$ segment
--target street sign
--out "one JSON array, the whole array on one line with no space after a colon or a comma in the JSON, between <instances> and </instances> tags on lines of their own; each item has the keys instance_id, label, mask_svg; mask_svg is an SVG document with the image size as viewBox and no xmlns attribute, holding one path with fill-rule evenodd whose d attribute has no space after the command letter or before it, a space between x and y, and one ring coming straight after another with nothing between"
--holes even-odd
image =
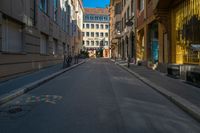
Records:
<instances>
[{"instance_id":1,"label":"street sign","mask_svg":"<svg viewBox=\"0 0 200 133\"><path fill-rule=\"evenodd\" d=\"M195 51L200 51L200 44L191 44L191 49Z\"/></svg>"}]
</instances>

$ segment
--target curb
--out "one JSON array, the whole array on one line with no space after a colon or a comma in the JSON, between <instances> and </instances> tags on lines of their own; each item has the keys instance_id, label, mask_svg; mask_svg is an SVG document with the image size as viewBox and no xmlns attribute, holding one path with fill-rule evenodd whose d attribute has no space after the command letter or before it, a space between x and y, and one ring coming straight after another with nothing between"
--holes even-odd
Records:
<instances>
[{"instance_id":1,"label":"curb","mask_svg":"<svg viewBox=\"0 0 200 133\"><path fill-rule=\"evenodd\" d=\"M195 105L186 100L175 94L170 92L162 87L159 86L155 84L147 79L143 77L137 73L136 73L124 66L120 65L120 64L113 61L116 64L133 75L141 81L153 89L166 97L171 101L174 103L183 110L195 119L200 122L200 108L199 108Z\"/></svg>"},{"instance_id":2,"label":"curb","mask_svg":"<svg viewBox=\"0 0 200 133\"><path fill-rule=\"evenodd\" d=\"M86 61L83 61L77 64L65 69L59 71L48 76L36 81L22 87L16 90L12 91L11 92L6 94L2 96L0 96L0 105L2 105L26 93L43 84L59 76L67 71L68 71L77 67L82 64L83 64L88 60L84 60Z\"/></svg>"}]
</instances>

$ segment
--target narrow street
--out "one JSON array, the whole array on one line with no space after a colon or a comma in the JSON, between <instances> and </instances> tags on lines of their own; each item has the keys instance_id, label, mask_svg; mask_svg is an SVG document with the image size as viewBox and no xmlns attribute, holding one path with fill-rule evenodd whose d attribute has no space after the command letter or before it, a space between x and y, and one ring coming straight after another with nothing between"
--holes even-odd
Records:
<instances>
[{"instance_id":1,"label":"narrow street","mask_svg":"<svg viewBox=\"0 0 200 133\"><path fill-rule=\"evenodd\" d=\"M200 133L200 124L163 96L130 74L113 63L108 59L91 59L91 60L76 68L67 72L60 76L44 84L30 92L14 100L7 104L0 107L0 133L69 133L148 133Z\"/></svg>"}]
</instances>

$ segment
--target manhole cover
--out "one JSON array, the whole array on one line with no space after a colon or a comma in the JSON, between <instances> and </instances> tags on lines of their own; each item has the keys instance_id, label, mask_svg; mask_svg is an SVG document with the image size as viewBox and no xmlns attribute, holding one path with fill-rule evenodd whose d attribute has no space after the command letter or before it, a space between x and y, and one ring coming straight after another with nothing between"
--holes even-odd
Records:
<instances>
[{"instance_id":1,"label":"manhole cover","mask_svg":"<svg viewBox=\"0 0 200 133\"><path fill-rule=\"evenodd\" d=\"M18 107L14 107L16 108L12 108L8 110L8 113L13 114L15 114L23 111L22 108Z\"/></svg>"},{"instance_id":2,"label":"manhole cover","mask_svg":"<svg viewBox=\"0 0 200 133\"><path fill-rule=\"evenodd\" d=\"M13 119L19 118L23 116L32 110L33 106L34 105L11 105L1 108L0 109L0 120Z\"/></svg>"}]
</instances>

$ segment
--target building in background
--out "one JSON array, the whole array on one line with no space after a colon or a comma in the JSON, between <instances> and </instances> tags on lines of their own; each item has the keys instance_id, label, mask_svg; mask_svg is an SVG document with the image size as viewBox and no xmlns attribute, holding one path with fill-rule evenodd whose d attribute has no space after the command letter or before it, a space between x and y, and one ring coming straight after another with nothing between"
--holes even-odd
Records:
<instances>
[{"instance_id":1,"label":"building in background","mask_svg":"<svg viewBox=\"0 0 200 133\"><path fill-rule=\"evenodd\" d=\"M85 8L84 10L84 14L83 33L83 44L84 50L88 51L91 58L92 57L100 57L109 58L110 56L109 37L109 12L107 8Z\"/></svg>"},{"instance_id":2,"label":"building in background","mask_svg":"<svg viewBox=\"0 0 200 133\"><path fill-rule=\"evenodd\" d=\"M76 12L76 8L77 4L71 5L70 0L13 0L9 1L5 0L1 0L0 3L0 79L6 79L10 77L18 74L32 71L36 70L63 62L63 58L64 54L69 54L73 53L73 44L70 39L72 35L72 23L71 12ZM81 5L82 1L78 1L79 5L78 10ZM78 20L75 17L74 20ZM77 25L77 23L74 24Z\"/></svg>"}]
</instances>

